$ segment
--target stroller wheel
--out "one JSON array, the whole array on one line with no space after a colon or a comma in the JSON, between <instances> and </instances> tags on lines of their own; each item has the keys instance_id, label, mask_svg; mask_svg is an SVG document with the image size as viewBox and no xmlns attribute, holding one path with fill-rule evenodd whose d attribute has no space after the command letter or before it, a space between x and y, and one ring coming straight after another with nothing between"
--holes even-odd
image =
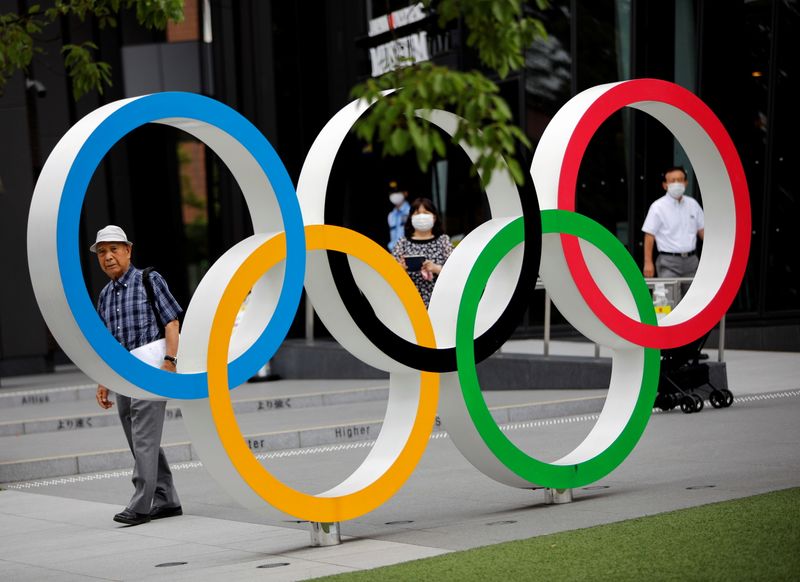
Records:
<instances>
[{"instance_id":1,"label":"stroller wheel","mask_svg":"<svg viewBox=\"0 0 800 582\"><path fill-rule=\"evenodd\" d=\"M655 406L663 411L668 411L675 407L672 403L671 395L663 394L658 394L655 402Z\"/></svg>"},{"instance_id":2,"label":"stroller wheel","mask_svg":"<svg viewBox=\"0 0 800 582\"><path fill-rule=\"evenodd\" d=\"M730 407L733 402L734 398L733 393L726 389L724 389L720 391L722 394L724 398L724 402L723 407Z\"/></svg>"},{"instance_id":3,"label":"stroller wheel","mask_svg":"<svg viewBox=\"0 0 800 582\"><path fill-rule=\"evenodd\" d=\"M726 399L724 393L718 390L715 390L710 393L709 398L711 405L715 408L722 408L726 406L725 403Z\"/></svg>"},{"instance_id":4,"label":"stroller wheel","mask_svg":"<svg viewBox=\"0 0 800 582\"><path fill-rule=\"evenodd\" d=\"M691 395L695 402L695 412L700 412L704 407L704 402L703 398L696 394Z\"/></svg>"},{"instance_id":5,"label":"stroller wheel","mask_svg":"<svg viewBox=\"0 0 800 582\"><path fill-rule=\"evenodd\" d=\"M683 397L680 402L680 407L682 412L686 414L691 414L689 413L695 412L696 407L696 403L692 397L687 395Z\"/></svg>"},{"instance_id":6,"label":"stroller wheel","mask_svg":"<svg viewBox=\"0 0 800 582\"><path fill-rule=\"evenodd\" d=\"M673 393L668 395L666 400L669 411L679 406L680 402L678 395Z\"/></svg>"}]
</instances>

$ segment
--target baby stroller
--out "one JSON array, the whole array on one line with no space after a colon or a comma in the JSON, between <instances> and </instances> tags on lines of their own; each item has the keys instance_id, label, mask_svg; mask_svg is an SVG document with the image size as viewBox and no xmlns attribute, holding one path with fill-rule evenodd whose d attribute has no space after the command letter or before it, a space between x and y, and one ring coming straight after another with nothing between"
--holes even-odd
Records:
<instances>
[{"instance_id":1,"label":"baby stroller","mask_svg":"<svg viewBox=\"0 0 800 582\"><path fill-rule=\"evenodd\" d=\"M684 346L662 350L659 384L655 405L663 411L667 411L679 406L684 413L700 412L704 406L704 393L714 408L725 408L731 406L734 396L728 389L718 389L711 384L709 376L709 365L701 362L705 355L700 353L710 333Z\"/></svg>"}]
</instances>

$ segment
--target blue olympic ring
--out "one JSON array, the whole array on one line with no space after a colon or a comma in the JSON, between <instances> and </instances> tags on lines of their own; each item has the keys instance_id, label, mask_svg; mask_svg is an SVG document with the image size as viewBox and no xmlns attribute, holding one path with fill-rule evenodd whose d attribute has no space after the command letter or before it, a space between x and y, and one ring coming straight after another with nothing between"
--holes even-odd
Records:
<instances>
[{"instance_id":1,"label":"blue olympic ring","mask_svg":"<svg viewBox=\"0 0 800 582\"><path fill-rule=\"evenodd\" d=\"M287 334L300 302L305 272L306 247L303 221L296 193L286 168L269 142L252 123L228 106L207 97L186 93L160 93L142 97L122 106L106 118L86 140L68 173L57 218L57 251L60 274L68 304L77 324L92 347L107 364L132 383L157 395L169 398L194 399L207 397L207 373L173 374L152 367L135 358L116 341L103 324L88 294L83 277L79 253L79 231L80 215L86 191L92 176L100 162L114 144L131 131L149 122L170 118L192 119L212 125L227 133L249 151L266 175L274 190L282 215L286 236L287 256L285 273L280 297L273 316L260 336L249 349L230 364L231 387L246 382L275 353Z\"/></svg>"}]
</instances>

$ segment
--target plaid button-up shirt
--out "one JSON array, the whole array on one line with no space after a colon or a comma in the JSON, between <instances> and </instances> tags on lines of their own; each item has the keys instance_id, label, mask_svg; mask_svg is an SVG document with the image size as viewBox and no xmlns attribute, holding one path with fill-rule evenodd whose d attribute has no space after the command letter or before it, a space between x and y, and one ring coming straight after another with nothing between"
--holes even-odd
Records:
<instances>
[{"instance_id":1,"label":"plaid button-up shirt","mask_svg":"<svg viewBox=\"0 0 800 582\"><path fill-rule=\"evenodd\" d=\"M106 326L115 338L129 351L158 339L159 331L157 320L148 302L141 271L132 265L118 280L109 282L100 293L97 304L97 311ZM161 320L164 325L178 318L182 311L178 303L171 294L163 277L153 270L150 275L153 291L154 307L158 310Z\"/></svg>"}]
</instances>

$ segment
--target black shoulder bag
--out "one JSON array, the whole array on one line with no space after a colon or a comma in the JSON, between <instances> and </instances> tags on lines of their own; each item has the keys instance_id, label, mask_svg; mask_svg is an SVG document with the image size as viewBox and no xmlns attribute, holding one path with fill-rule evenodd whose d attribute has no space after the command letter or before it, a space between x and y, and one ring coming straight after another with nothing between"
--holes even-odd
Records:
<instances>
[{"instance_id":1,"label":"black shoulder bag","mask_svg":"<svg viewBox=\"0 0 800 582\"><path fill-rule=\"evenodd\" d=\"M142 270L142 279L145 289L148 303L155 317L159 332L158 340L165 337L165 328L155 304L154 289L153 291L152 282L150 278L150 273L155 269L152 267L148 267Z\"/></svg>"}]
</instances>

